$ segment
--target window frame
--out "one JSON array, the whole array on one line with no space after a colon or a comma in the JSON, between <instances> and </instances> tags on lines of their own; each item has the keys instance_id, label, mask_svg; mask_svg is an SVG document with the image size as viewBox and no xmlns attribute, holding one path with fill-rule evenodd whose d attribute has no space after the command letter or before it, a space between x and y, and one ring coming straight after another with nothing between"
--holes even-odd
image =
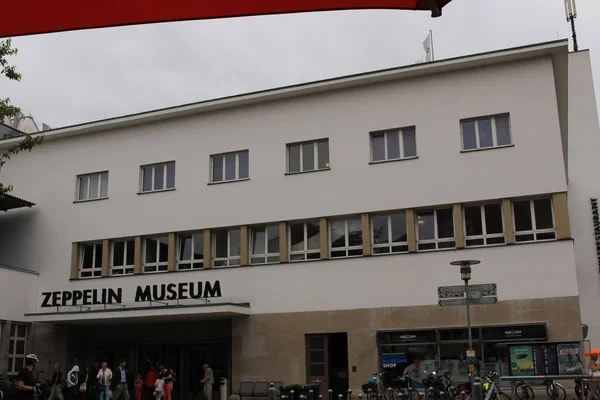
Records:
<instances>
[{"instance_id":1,"label":"window frame","mask_svg":"<svg viewBox=\"0 0 600 400\"><path fill-rule=\"evenodd\" d=\"M461 119L459 122L461 143L461 152L469 152L493 149L499 148L512 147L514 146L510 113L506 112L507 113L502 113ZM478 121L489 119L493 120L491 126L492 128L492 141L493 145L489 147L481 147L480 142ZM498 145L496 122L497 117L507 117L508 121L508 131L510 140L509 144ZM464 142L464 138L463 123L467 123L469 122L475 122L475 133L476 147L471 149L465 149Z\"/></svg>"},{"instance_id":2,"label":"window frame","mask_svg":"<svg viewBox=\"0 0 600 400\"><path fill-rule=\"evenodd\" d=\"M202 234L202 239L204 243L204 239L205 231L201 230L202 231L187 232L177 233L177 271L186 271L204 269L204 258L206 250L203 244L202 259L195 259L195 236ZM191 256L189 260L182 260L181 257L182 236L191 236ZM183 264L191 266L188 268L182 268L179 266Z\"/></svg>"},{"instance_id":3,"label":"window frame","mask_svg":"<svg viewBox=\"0 0 600 400\"><path fill-rule=\"evenodd\" d=\"M317 218L316 220L311 220L292 222L288 222L287 226L288 233L287 242L289 258L289 262L293 262L312 261L321 260L321 236L322 234L321 229L320 222ZM302 224L303 228L303 238L304 250L292 250L291 233L291 228L293 224ZM307 225L309 223L318 225L319 231L319 249L308 249L308 232ZM293 256L297 256L302 255L304 259L293 260ZM318 254L318 258L309 258L309 254Z\"/></svg>"},{"instance_id":4,"label":"window frame","mask_svg":"<svg viewBox=\"0 0 600 400\"><path fill-rule=\"evenodd\" d=\"M452 250L457 248L456 237L456 231L457 227L455 226L454 221L452 206L448 207L442 207L421 209L415 210L415 232L417 252L440 251L445 250ZM419 220L419 213L425 212L429 212L433 210L434 230L435 239L426 239L422 240L420 239ZM450 238L439 238L438 220L437 215L439 210L451 210L453 230L453 236ZM435 244L435 248L431 249L420 249L421 244L425 245L430 244ZM439 243L448 243L450 242L454 242L454 246L450 247L439 247Z\"/></svg>"},{"instance_id":5,"label":"window frame","mask_svg":"<svg viewBox=\"0 0 600 400\"><path fill-rule=\"evenodd\" d=\"M108 170L101 171L90 173L80 174L76 176L76 184L75 203L103 200L104 200L109 198L108 194L109 174ZM90 198L91 192L91 182L92 176L96 176L94 175L98 175L98 185L97 189L98 197ZM81 198L80 200L80 190L83 178L87 180L87 196L85 199ZM102 182L103 175L106 177L106 196L101 196Z\"/></svg>"},{"instance_id":6,"label":"window frame","mask_svg":"<svg viewBox=\"0 0 600 400\"><path fill-rule=\"evenodd\" d=\"M157 235L159 236L149 236L143 238L142 265L142 274L151 274L155 273L168 272L168 236ZM156 255L156 262L150 263L146 262L147 248L147 240L155 240L157 244ZM167 244L167 261L160 261L160 249L161 239L165 240ZM146 270L150 267L154 267L154 270Z\"/></svg>"},{"instance_id":7,"label":"window frame","mask_svg":"<svg viewBox=\"0 0 600 400\"><path fill-rule=\"evenodd\" d=\"M325 138L322 138L290 143L286 143L286 175L291 175L315 172L322 171L326 171L331 169L330 149L329 142L329 137ZM304 170L304 161L303 157L304 151L304 145L313 143L313 153L314 169L310 170ZM292 172L290 170L290 148L293 146L300 146L300 152L299 156L300 166L300 170ZM322 168L319 168L319 154L318 145L323 142L327 142L327 160L326 167Z\"/></svg>"},{"instance_id":8,"label":"window frame","mask_svg":"<svg viewBox=\"0 0 600 400\"><path fill-rule=\"evenodd\" d=\"M416 125L411 126L407 126L396 128L392 128L383 130L373 131L369 132L370 148L370 163L374 164L405 160L418 159L418 152L416 134ZM404 143L404 130L414 130L415 134L415 156L405 156ZM388 158L388 135L396 132L398 133L399 143L399 158ZM374 144L373 142L374 136L384 135L384 152L385 158L381 160L374 160Z\"/></svg>"},{"instance_id":9,"label":"window frame","mask_svg":"<svg viewBox=\"0 0 600 400\"><path fill-rule=\"evenodd\" d=\"M170 161L160 162L156 163L146 164L140 166L140 176L139 189L138 194L156 193L157 192L171 191L176 189L176 163L175 159ZM145 169L152 166L152 190L144 190ZM155 189L155 176L157 167L163 167L163 189ZM168 177L168 165L172 164L174 169L173 184L171 188L167 187Z\"/></svg>"},{"instance_id":10,"label":"window frame","mask_svg":"<svg viewBox=\"0 0 600 400\"><path fill-rule=\"evenodd\" d=\"M90 242L88 243L79 243L79 250L78 273L79 279L91 279L98 278L102 277L102 256L103 246L102 242ZM92 268L83 268L84 258L84 248L87 246L92 246ZM100 250L100 266L96 266L96 253ZM84 273L90 273L91 275L87 276L83 276Z\"/></svg>"},{"instance_id":11,"label":"window frame","mask_svg":"<svg viewBox=\"0 0 600 400\"><path fill-rule=\"evenodd\" d=\"M268 228L272 227L276 227L278 231L278 241L281 234L278 222L273 224L269 224L253 226L249 227L249 241L250 239L249 248L249 265L256 265L275 264L281 262L280 253L281 255L281 249L279 246L279 252L275 253L269 253L268 250L269 239L268 232ZM263 229L265 232L265 254L253 254L254 238L253 231L256 229ZM262 262L254 262L255 258L262 258L265 260ZM277 258L277 261L269 261L269 258Z\"/></svg>"},{"instance_id":12,"label":"window frame","mask_svg":"<svg viewBox=\"0 0 600 400\"><path fill-rule=\"evenodd\" d=\"M233 227L231 228L215 229L212 233L211 241L212 243L212 258L211 263L213 268L219 268L236 267L241 266L241 251L242 247L241 240L241 227ZM220 231L227 231L227 258L220 257L216 257L216 246L217 248L216 234ZM231 231L238 230L240 235L240 254L236 256L231 256ZM227 265L216 265L217 262L225 262Z\"/></svg>"},{"instance_id":13,"label":"window frame","mask_svg":"<svg viewBox=\"0 0 600 400\"><path fill-rule=\"evenodd\" d=\"M110 276L125 276L134 274L135 262L135 241L132 237L128 239L123 239L115 240L111 241L110 262ZM124 243L123 254L123 266L114 266L115 243ZM134 256L134 264L127 264L127 248L129 242L133 242L130 244L133 246ZM118 271L123 271L120 273L114 273Z\"/></svg>"},{"instance_id":14,"label":"window frame","mask_svg":"<svg viewBox=\"0 0 600 400\"><path fill-rule=\"evenodd\" d=\"M465 248L470 248L485 247L506 245L506 231L504 217L504 211L502 206L502 202L488 202L484 203L468 204L463 204L461 208L462 216L462 226L464 234ZM485 206L495 205L500 206L500 216L502 224L502 233L495 233L487 234L487 223L485 217ZM467 236L466 215L466 208L472 208L477 206L480 210L480 214L483 234L481 235ZM469 245L467 242L471 240L483 240L485 244L479 245ZM493 239L495 238L502 238L504 239L503 243L492 243L488 244L488 239Z\"/></svg>"},{"instance_id":15,"label":"window frame","mask_svg":"<svg viewBox=\"0 0 600 400\"><path fill-rule=\"evenodd\" d=\"M240 150L214 154L210 155L210 166L209 170L210 174L209 179L209 184L218 184L234 182L245 181L250 179L250 170L249 149L243 149L245 150ZM227 174L226 167L226 156L231 154L235 154L235 178L227 180L226 178ZM223 159L222 172L222 180L216 181L214 179L214 167L215 157L219 157L220 155ZM248 176L240 179L240 154L247 153L248 163Z\"/></svg>"},{"instance_id":16,"label":"window frame","mask_svg":"<svg viewBox=\"0 0 600 400\"><path fill-rule=\"evenodd\" d=\"M524 199L511 199L511 205L514 231L513 235L515 244L541 242L556 241L557 239L556 222L554 206L552 196L547 197L539 197ZM537 229L536 223L535 206L535 200L548 200L550 203L550 207L552 218L552 222L553 228ZM522 202L526 200L529 204L532 230L526 231L517 231L516 216L514 205L515 202ZM548 239L538 239L537 236L541 234L548 234L553 233L555 237ZM517 240L517 236L524 236L526 235L533 235L533 240L527 240L521 241Z\"/></svg>"},{"instance_id":17,"label":"window frame","mask_svg":"<svg viewBox=\"0 0 600 400\"><path fill-rule=\"evenodd\" d=\"M364 256L364 250L362 240L360 245L349 246L349 234L348 223L350 219L358 219L361 227L361 238L364 237L364 233L362 230L362 218L361 214L356 216L338 217L330 218L328 221L328 225L329 255L330 259L352 258L356 257L360 257ZM345 240L345 247L332 247L332 232L333 222L344 220L345 234L344 232ZM344 256L333 256L333 252L339 252L344 250L345 254ZM353 251L361 249L361 254L348 254Z\"/></svg>"},{"instance_id":18,"label":"window frame","mask_svg":"<svg viewBox=\"0 0 600 400\"><path fill-rule=\"evenodd\" d=\"M370 215L370 224L371 246L371 254L375 256L394 254L404 254L409 252L408 243L408 224L406 216L406 210L397 210L397 211L382 213L378 213ZM393 229L392 226L392 215L400 214L404 214L405 224L405 228L407 239L405 242L392 242L392 235ZM374 227L373 220L374 217L386 217L387 221L388 237L388 242L376 244L375 241L375 236L373 231ZM388 248L389 251L384 253L376 253L375 248ZM400 246L406 247L406 251L393 251L393 248Z\"/></svg>"},{"instance_id":19,"label":"window frame","mask_svg":"<svg viewBox=\"0 0 600 400\"><path fill-rule=\"evenodd\" d=\"M7 375L17 375L24 366L25 362L25 357L27 353L27 341L29 330L29 325L27 324L11 322L9 337L7 363ZM17 345L19 342L23 342L23 353L16 353ZM25 330L25 336L19 336L18 327L22 326ZM16 361L20 359L21 359L23 363L21 366L16 366ZM12 358L12 369L8 367ZM10 345L11 341L13 342L13 349Z\"/></svg>"}]
</instances>

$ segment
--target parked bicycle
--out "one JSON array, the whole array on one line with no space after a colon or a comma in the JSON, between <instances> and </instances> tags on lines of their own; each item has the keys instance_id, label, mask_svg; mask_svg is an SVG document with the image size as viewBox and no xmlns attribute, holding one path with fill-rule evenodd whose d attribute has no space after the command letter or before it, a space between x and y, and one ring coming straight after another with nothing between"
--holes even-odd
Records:
<instances>
[{"instance_id":1,"label":"parked bicycle","mask_svg":"<svg viewBox=\"0 0 600 400\"><path fill-rule=\"evenodd\" d=\"M546 393L549 399L554 400L566 400L567 393L563 386L555 380L547 380L542 383L546 386ZM535 396L533 390L529 384L524 381L519 381L515 387L515 394L519 400L533 400Z\"/></svg>"},{"instance_id":2,"label":"parked bicycle","mask_svg":"<svg viewBox=\"0 0 600 400\"><path fill-rule=\"evenodd\" d=\"M6 375L0 375L0 400L14 400L16 395L16 387L15 382L11 381Z\"/></svg>"}]
</instances>

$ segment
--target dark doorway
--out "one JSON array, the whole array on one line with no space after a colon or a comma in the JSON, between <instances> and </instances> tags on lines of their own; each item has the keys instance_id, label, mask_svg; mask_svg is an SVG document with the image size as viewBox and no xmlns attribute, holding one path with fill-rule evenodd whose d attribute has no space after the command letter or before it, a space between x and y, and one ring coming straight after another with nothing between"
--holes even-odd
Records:
<instances>
[{"instance_id":1,"label":"dark doorway","mask_svg":"<svg viewBox=\"0 0 600 400\"><path fill-rule=\"evenodd\" d=\"M338 398L340 394L345 397L349 388L348 363L348 348L347 333L336 333L329 335L329 388L333 390L334 399Z\"/></svg>"},{"instance_id":2,"label":"dark doorway","mask_svg":"<svg viewBox=\"0 0 600 400\"><path fill-rule=\"evenodd\" d=\"M340 394L345 397L349 388L348 365L348 348L347 333L335 333L331 334L322 334L306 335L307 367L307 383L321 383L321 394L328 399L328 390L333 390L333 399L337 399Z\"/></svg>"}]
</instances>

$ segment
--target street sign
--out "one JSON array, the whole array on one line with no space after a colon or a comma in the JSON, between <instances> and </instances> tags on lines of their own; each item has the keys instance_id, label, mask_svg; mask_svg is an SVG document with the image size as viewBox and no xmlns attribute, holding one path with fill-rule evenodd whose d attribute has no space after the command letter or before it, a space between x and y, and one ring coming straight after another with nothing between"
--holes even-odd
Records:
<instances>
[{"instance_id":1,"label":"street sign","mask_svg":"<svg viewBox=\"0 0 600 400\"><path fill-rule=\"evenodd\" d=\"M452 286L444 286L438 287L438 298L442 299L465 298L465 285L454 285ZM497 296L497 284L493 283L489 283L487 284L480 284L468 285L468 292L480 292L482 296L472 298L476 298L490 296ZM477 296L479 295L473 294L472 296Z\"/></svg>"},{"instance_id":2,"label":"street sign","mask_svg":"<svg viewBox=\"0 0 600 400\"><path fill-rule=\"evenodd\" d=\"M497 295L497 284L493 283L490 283L486 284L477 284L469 285L468 288L470 292L472 290L477 291L481 291L483 294L484 292L483 296L493 296Z\"/></svg>"},{"instance_id":3,"label":"street sign","mask_svg":"<svg viewBox=\"0 0 600 400\"><path fill-rule=\"evenodd\" d=\"M465 286L463 285L455 285L453 286L446 286L438 287L438 297L441 299L456 298L460 298L464 297L464 292Z\"/></svg>"},{"instance_id":4,"label":"street sign","mask_svg":"<svg viewBox=\"0 0 600 400\"><path fill-rule=\"evenodd\" d=\"M476 357L476 353L475 350L468 349L467 351L466 349L466 357L469 358L474 359Z\"/></svg>"},{"instance_id":5,"label":"street sign","mask_svg":"<svg viewBox=\"0 0 600 400\"><path fill-rule=\"evenodd\" d=\"M469 290L467 293L467 298L471 300L476 300L481 298L482 297L482 293L481 291L473 290L470 287Z\"/></svg>"},{"instance_id":6,"label":"street sign","mask_svg":"<svg viewBox=\"0 0 600 400\"><path fill-rule=\"evenodd\" d=\"M452 298L450 299L440 299L437 303L441 306L462 306L466 305L467 298ZM469 304L471 305L494 304L498 301L497 297L482 297L478 299L469 299Z\"/></svg>"}]
</instances>

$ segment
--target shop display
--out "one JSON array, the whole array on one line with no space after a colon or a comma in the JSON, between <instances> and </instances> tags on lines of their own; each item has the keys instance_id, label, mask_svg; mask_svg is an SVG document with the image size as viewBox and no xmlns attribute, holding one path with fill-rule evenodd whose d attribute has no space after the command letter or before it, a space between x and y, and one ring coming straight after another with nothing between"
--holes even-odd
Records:
<instances>
[{"instance_id":1,"label":"shop display","mask_svg":"<svg viewBox=\"0 0 600 400\"><path fill-rule=\"evenodd\" d=\"M580 351L580 345L577 343L564 343L558 344L544 343L546 344L516 345L510 346L510 374L513 376L531 376L560 375L577 375L582 373L582 365Z\"/></svg>"},{"instance_id":2,"label":"shop display","mask_svg":"<svg viewBox=\"0 0 600 400\"><path fill-rule=\"evenodd\" d=\"M510 370L512 376L534 376L534 363L533 350L532 346L528 345L523 345L521 346L511 346L510 349L511 369Z\"/></svg>"}]
</instances>

